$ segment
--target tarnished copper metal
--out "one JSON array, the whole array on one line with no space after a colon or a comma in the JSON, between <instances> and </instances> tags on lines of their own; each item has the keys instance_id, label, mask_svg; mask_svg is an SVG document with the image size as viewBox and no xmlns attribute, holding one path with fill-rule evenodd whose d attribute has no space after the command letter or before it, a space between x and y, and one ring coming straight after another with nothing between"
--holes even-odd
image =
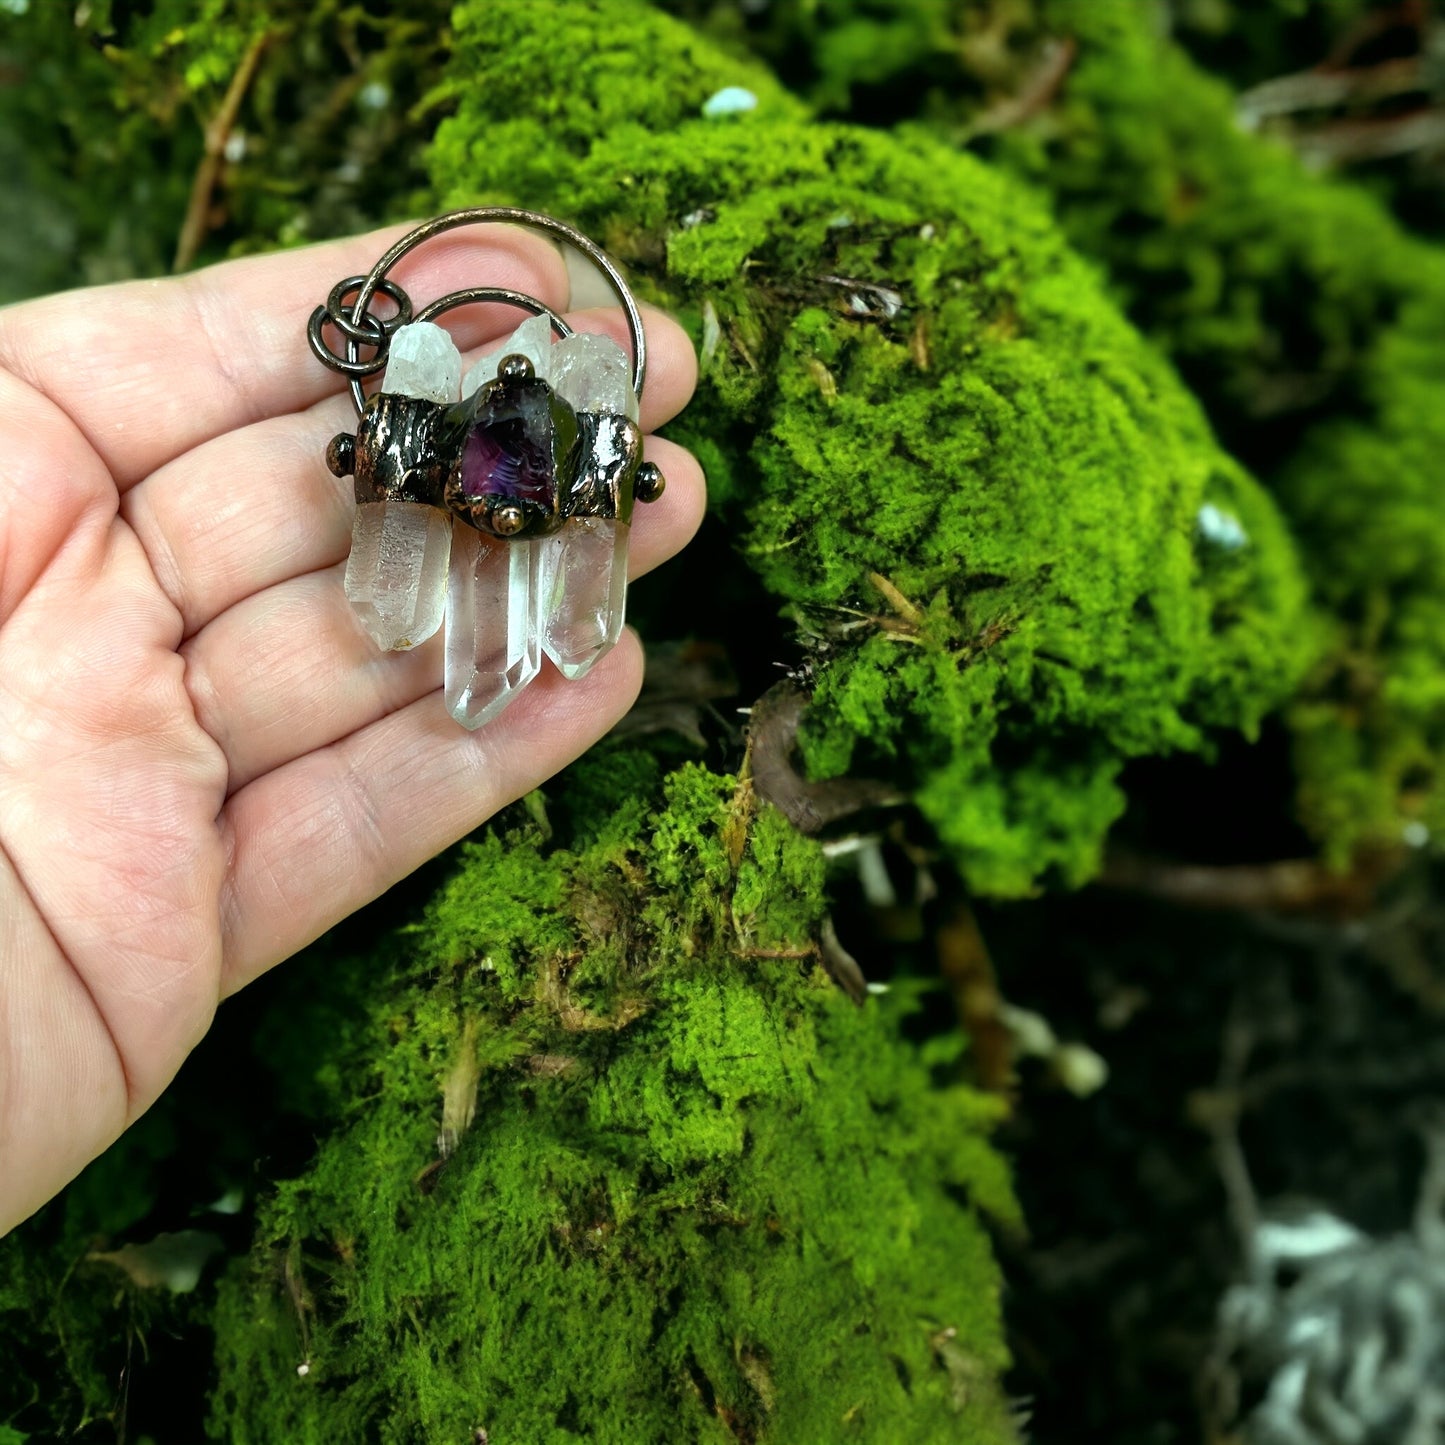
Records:
<instances>
[{"instance_id":1,"label":"tarnished copper metal","mask_svg":"<svg viewBox=\"0 0 1445 1445\"><path fill-rule=\"evenodd\" d=\"M326 449L326 462L329 470L335 477L342 478L353 475L355 468L355 436L350 433L340 433L332 438Z\"/></svg>"},{"instance_id":2,"label":"tarnished copper metal","mask_svg":"<svg viewBox=\"0 0 1445 1445\"><path fill-rule=\"evenodd\" d=\"M358 425L351 456L356 502L361 503L392 500L411 501L442 507L449 479L458 466L464 430L453 409L425 400L380 392L370 399ZM328 450L344 450L339 436Z\"/></svg>"},{"instance_id":3,"label":"tarnished copper metal","mask_svg":"<svg viewBox=\"0 0 1445 1445\"><path fill-rule=\"evenodd\" d=\"M661 470L655 463L643 462L637 471L634 484L636 500L645 504L654 502L662 496L666 484L664 475Z\"/></svg>"},{"instance_id":4,"label":"tarnished copper metal","mask_svg":"<svg viewBox=\"0 0 1445 1445\"><path fill-rule=\"evenodd\" d=\"M344 313L340 302L353 288L349 277L311 316L307 332L313 352L323 364L349 377L358 415L365 408L360 379L384 369L390 336L398 326L394 318L381 319L369 313L370 302L379 290L401 306L411 307L400 287L388 279L388 272L408 253L425 242L454 228L476 224L512 224L541 230L577 248L603 273L617 296L626 317L633 354L633 390L640 399L646 377L646 340L640 311L616 263L595 242L574 227L542 213L512 207L494 206L470 208L447 213L420 225L394 243L361 281L347 321L363 334L358 335L337 321ZM554 326L564 338L571 331L534 298L499 288L477 288L444 296L415 315L415 320L430 320L455 305L477 300L494 300L520 305L535 312L553 315ZM332 323L347 339L344 357L325 345L323 327ZM374 346L374 355L365 361L358 360L360 345Z\"/></svg>"},{"instance_id":5,"label":"tarnished copper metal","mask_svg":"<svg viewBox=\"0 0 1445 1445\"><path fill-rule=\"evenodd\" d=\"M630 418L612 413L584 412L577 415L583 438L582 461L573 490L573 500L569 514L610 518L630 523L633 507L635 483L641 462L643 439L640 429Z\"/></svg>"},{"instance_id":6,"label":"tarnished copper metal","mask_svg":"<svg viewBox=\"0 0 1445 1445\"><path fill-rule=\"evenodd\" d=\"M513 354L502 358L497 367L497 380L504 382L529 380L533 378L535 369L530 358L521 354Z\"/></svg>"}]
</instances>

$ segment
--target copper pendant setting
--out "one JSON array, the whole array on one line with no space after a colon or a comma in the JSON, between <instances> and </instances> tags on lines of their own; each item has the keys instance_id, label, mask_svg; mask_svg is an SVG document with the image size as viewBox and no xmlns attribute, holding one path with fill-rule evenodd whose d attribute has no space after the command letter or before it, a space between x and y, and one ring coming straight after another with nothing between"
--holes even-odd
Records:
<instances>
[{"instance_id":1,"label":"copper pendant setting","mask_svg":"<svg viewBox=\"0 0 1445 1445\"><path fill-rule=\"evenodd\" d=\"M353 477L357 508L344 586L358 618L381 649L401 651L422 644L445 623L445 699L452 717L472 729L498 716L540 671L544 654L568 679L580 678L618 641L625 617L628 539L634 503L654 501L665 486L660 469L644 460L638 413L646 366L645 338L636 302L613 260L578 230L540 213L501 206L451 212L419 226L392 246L367 275L340 280L307 324L308 343L320 362L348 377L359 420L355 432L337 434L325 449L332 474ZM445 295L419 311L387 273L416 246L456 226L500 222L538 228L584 254L606 276L627 318L632 359L609 336L576 332L539 300L504 288L474 287ZM531 313L515 332L463 377L461 353L435 319L457 306L500 301ZM369 309L380 294L397 308L383 319ZM384 372L379 389L367 397L363 379ZM326 344L328 325L345 341L341 352Z\"/></svg>"}]
</instances>

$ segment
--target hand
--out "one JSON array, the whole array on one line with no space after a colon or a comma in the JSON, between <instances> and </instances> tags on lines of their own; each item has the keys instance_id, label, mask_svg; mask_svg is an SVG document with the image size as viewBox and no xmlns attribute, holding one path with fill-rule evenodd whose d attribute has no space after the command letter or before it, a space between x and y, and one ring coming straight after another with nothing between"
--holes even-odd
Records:
<instances>
[{"instance_id":1,"label":"hand","mask_svg":"<svg viewBox=\"0 0 1445 1445\"><path fill-rule=\"evenodd\" d=\"M306 317L338 277L365 272L403 227L370 236L211 268L187 277L76 292L0 310L0 1233L34 1211L156 1100L225 998L575 758L624 715L641 685L642 652L630 633L582 682L566 683L549 667L498 720L472 735L448 718L441 699L440 638L410 654L380 654L353 617L340 583L350 538L351 482L333 479L323 461L327 439L355 421L341 378L315 362L304 341ZM494 227L440 237L398 267L397 279L419 303L467 284L505 285L565 309L568 276L556 250L531 232ZM664 498L635 517L631 571L643 573L683 547L701 519L704 481L696 461L679 447L649 436L647 452L669 479ZM654 312L646 317L650 365L641 423L649 431L682 409L696 381L693 351L677 324ZM507 307L471 307L447 319L464 351L507 334L521 318ZM627 345L620 311L572 318Z\"/></svg>"}]
</instances>

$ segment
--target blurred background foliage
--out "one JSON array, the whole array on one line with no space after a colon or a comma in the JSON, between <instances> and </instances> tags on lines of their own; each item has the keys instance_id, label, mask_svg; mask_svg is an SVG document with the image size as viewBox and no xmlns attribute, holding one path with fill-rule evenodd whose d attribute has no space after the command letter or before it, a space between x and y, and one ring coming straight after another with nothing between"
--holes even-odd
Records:
<instances>
[{"instance_id":1,"label":"blurred background foliage","mask_svg":"<svg viewBox=\"0 0 1445 1445\"><path fill-rule=\"evenodd\" d=\"M32 1439L489 1439L831 1440L1433 1442L1445 1335L1417 1303L1436 1289L1442 924L1432 860L1445 729L1445 25L1427 0L545 0L318 0L0 0L0 300L186 267L485 199L549 208L590 228L691 328L704 358L700 397L674 430L709 466L714 512L690 559L637 592L635 618L655 647L639 713L595 756L232 1005L162 1105L0 1253L0 1445ZM482 1060L488 1128L439 1161L434 1114L462 1057ZM778 1074L718 1085L728 1044L698 1022L714 1008L777 1040ZM469 1353L477 1322L521 1340L533 1287L558 1332L548 1369ZM715 1107L741 1140L798 1139L743 1167L699 1120ZM840 1263L789 1274L751 1224ZM480 1293L438 1284L475 1250L497 1263ZM552 1212L617 1243L535 1243ZM756 1300L709 1293L731 1228L726 1268L757 1282ZM607 1129L646 1133L668 1169L610 1148ZM513 1120L559 1146L538 1185ZM545 984L555 957L583 959L573 995ZM600 1319L634 1348L600 1354L583 1329ZM875 1228L849 1158L887 1193ZM630 1088L635 1113L598 1120L598 1100ZM524 1239L561 1272L507 1264ZM494 911L475 889L523 870ZM704 106L733 88L746 109L720 118ZM651 1291L666 1324L632 1335ZM625 1022L580 1038L576 1011ZM990 1134L1012 1160L1020 1219Z\"/></svg>"}]
</instances>

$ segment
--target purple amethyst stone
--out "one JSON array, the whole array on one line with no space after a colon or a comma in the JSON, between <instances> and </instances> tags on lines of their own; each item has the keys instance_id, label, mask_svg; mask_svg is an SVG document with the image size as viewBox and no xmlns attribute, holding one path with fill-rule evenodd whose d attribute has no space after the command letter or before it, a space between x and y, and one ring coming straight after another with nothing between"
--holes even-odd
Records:
<instances>
[{"instance_id":1,"label":"purple amethyst stone","mask_svg":"<svg viewBox=\"0 0 1445 1445\"><path fill-rule=\"evenodd\" d=\"M554 529L560 523L562 503L577 470L579 430L576 414L543 380L529 378L498 381L483 387L463 407L474 408L465 438L450 503L480 530L505 534L537 535ZM494 528L490 519L500 508L520 508L524 520L521 527Z\"/></svg>"}]
</instances>

